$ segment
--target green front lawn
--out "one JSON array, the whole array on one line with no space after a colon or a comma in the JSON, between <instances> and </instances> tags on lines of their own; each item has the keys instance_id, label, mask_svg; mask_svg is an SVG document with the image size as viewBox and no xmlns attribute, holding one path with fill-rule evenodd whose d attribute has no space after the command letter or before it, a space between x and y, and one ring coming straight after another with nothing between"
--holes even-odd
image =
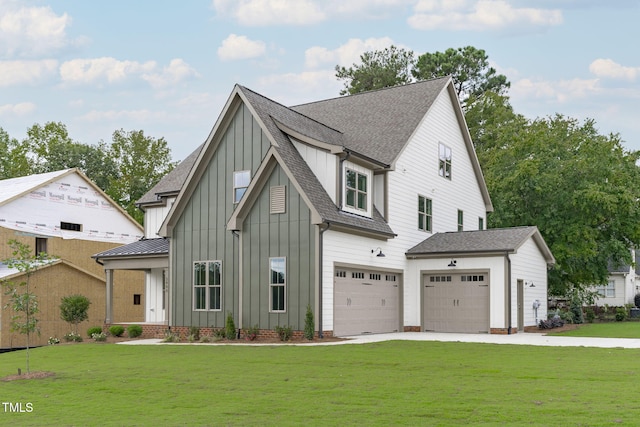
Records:
<instances>
[{"instance_id":1,"label":"green front lawn","mask_svg":"<svg viewBox=\"0 0 640 427\"><path fill-rule=\"evenodd\" d=\"M561 332L554 332L550 330L549 335L560 335L565 336L588 337L615 338L640 338L640 322L634 321L628 321L624 322L609 322L585 324L578 325L577 329Z\"/></svg>"},{"instance_id":2,"label":"green front lawn","mask_svg":"<svg viewBox=\"0 0 640 427\"><path fill-rule=\"evenodd\" d=\"M637 384L640 349L557 348L507 345L394 341L364 345L312 346L251 346L191 345L138 346L95 344L49 346L31 351L31 371L55 371L55 377L36 380L22 380L0 383L0 401L32 405L32 412L9 413L0 406L0 425L163 426L202 425L224 426L287 425L385 426L394 425L583 425L637 424L640 395ZM24 365L24 352L0 353L0 378L14 373Z\"/></svg>"}]
</instances>

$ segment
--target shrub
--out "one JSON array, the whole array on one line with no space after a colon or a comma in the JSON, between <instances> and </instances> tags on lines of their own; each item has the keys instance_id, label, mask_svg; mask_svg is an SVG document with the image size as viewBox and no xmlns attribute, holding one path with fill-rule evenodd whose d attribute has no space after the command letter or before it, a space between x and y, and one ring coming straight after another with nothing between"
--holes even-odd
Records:
<instances>
[{"instance_id":1,"label":"shrub","mask_svg":"<svg viewBox=\"0 0 640 427\"><path fill-rule=\"evenodd\" d=\"M559 316L564 322L565 323L571 324L575 323L574 320L574 313L571 311L560 311Z\"/></svg>"},{"instance_id":2,"label":"shrub","mask_svg":"<svg viewBox=\"0 0 640 427\"><path fill-rule=\"evenodd\" d=\"M226 332L225 328L214 328L212 329L213 337L218 341L222 339L225 338L226 334Z\"/></svg>"},{"instance_id":3,"label":"shrub","mask_svg":"<svg viewBox=\"0 0 640 427\"><path fill-rule=\"evenodd\" d=\"M561 319L559 315L555 315L551 318L546 320L540 320L539 325L538 324L539 329L551 329L564 326L565 322Z\"/></svg>"},{"instance_id":4,"label":"shrub","mask_svg":"<svg viewBox=\"0 0 640 427\"><path fill-rule=\"evenodd\" d=\"M88 329L87 334L88 337L92 337L93 334L98 333L102 333L102 327L95 326Z\"/></svg>"},{"instance_id":5,"label":"shrub","mask_svg":"<svg viewBox=\"0 0 640 427\"><path fill-rule=\"evenodd\" d=\"M276 326L274 329L276 333L281 341L289 341L293 335L293 331L291 326L283 326L285 327Z\"/></svg>"},{"instance_id":6,"label":"shrub","mask_svg":"<svg viewBox=\"0 0 640 427\"><path fill-rule=\"evenodd\" d=\"M125 329L123 326L119 325L113 325L109 327L109 332L112 336L119 337L123 334Z\"/></svg>"},{"instance_id":7,"label":"shrub","mask_svg":"<svg viewBox=\"0 0 640 427\"><path fill-rule=\"evenodd\" d=\"M203 335L202 337L201 335L200 342L203 343L207 343L211 342L212 338L210 335Z\"/></svg>"},{"instance_id":8,"label":"shrub","mask_svg":"<svg viewBox=\"0 0 640 427\"><path fill-rule=\"evenodd\" d=\"M56 337L49 337L48 342L49 345L55 345L60 343L60 340Z\"/></svg>"},{"instance_id":9,"label":"shrub","mask_svg":"<svg viewBox=\"0 0 640 427\"><path fill-rule=\"evenodd\" d=\"M78 334L74 332L71 332L63 336L66 342L82 342L83 340L83 338Z\"/></svg>"},{"instance_id":10,"label":"shrub","mask_svg":"<svg viewBox=\"0 0 640 427\"><path fill-rule=\"evenodd\" d=\"M634 296L634 303L636 307L640 308L640 293L639 293Z\"/></svg>"},{"instance_id":11,"label":"shrub","mask_svg":"<svg viewBox=\"0 0 640 427\"><path fill-rule=\"evenodd\" d=\"M91 338L98 342L103 342L107 340L107 336L105 333L101 332L97 333L93 333L91 336Z\"/></svg>"},{"instance_id":12,"label":"shrub","mask_svg":"<svg viewBox=\"0 0 640 427\"><path fill-rule=\"evenodd\" d=\"M619 307L616 309L615 320L618 321L624 321L627 317L627 310L623 307Z\"/></svg>"},{"instance_id":13,"label":"shrub","mask_svg":"<svg viewBox=\"0 0 640 427\"><path fill-rule=\"evenodd\" d=\"M582 308L582 303L579 297L576 294L571 300L570 306L570 310L573 314L573 323L580 324L584 323Z\"/></svg>"},{"instance_id":14,"label":"shrub","mask_svg":"<svg viewBox=\"0 0 640 427\"><path fill-rule=\"evenodd\" d=\"M65 321L75 326L75 331L77 334L77 325L88 318L88 310L91 303L87 297L77 294L75 295L67 296L62 298L60 307L61 313L61 318Z\"/></svg>"},{"instance_id":15,"label":"shrub","mask_svg":"<svg viewBox=\"0 0 640 427\"><path fill-rule=\"evenodd\" d=\"M190 342L192 342L200 340L200 328L196 326L190 326L189 329L189 334L188 338Z\"/></svg>"},{"instance_id":16,"label":"shrub","mask_svg":"<svg viewBox=\"0 0 640 427\"><path fill-rule=\"evenodd\" d=\"M170 343L180 342L180 335L177 333L172 332L171 330L167 330L164 337L163 342Z\"/></svg>"},{"instance_id":17,"label":"shrub","mask_svg":"<svg viewBox=\"0 0 640 427\"><path fill-rule=\"evenodd\" d=\"M135 338L141 336L143 331L141 326L139 325L131 325L127 327L127 333L130 338Z\"/></svg>"},{"instance_id":18,"label":"shrub","mask_svg":"<svg viewBox=\"0 0 640 427\"><path fill-rule=\"evenodd\" d=\"M593 323L595 319L595 311L591 308L587 308L586 310L585 308L585 313L586 319L588 323Z\"/></svg>"},{"instance_id":19,"label":"shrub","mask_svg":"<svg viewBox=\"0 0 640 427\"><path fill-rule=\"evenodd\" d=\"M226 317L225 332L225 336L227 339L232 340L236 338L236 330L234 321L233 316L231 312L228 312L227 319Z\"/></svg>"},{"instance_id":20,"label":"shrub","mask_svg":"<svg viewBox=\"0 0 640 427\"><path fill-rule=\"evenodd\" d=\"M304 337L309 340L314 340L315 331L314 318L312 310L310 304L308 304L307 307L305 318Z\"/></svg>"},{"instance_id":21,"label":"shrub","mask_svg":"<svg viewBox=\"0 0 640 427\"><path fill-rule=\"evenodd\" d=\"M245 329L245 339L249 341L252 341L256 339L256 338L259 334L259 328L258 324L255 325L251 327Z\"/></svg>"}]
</instances>

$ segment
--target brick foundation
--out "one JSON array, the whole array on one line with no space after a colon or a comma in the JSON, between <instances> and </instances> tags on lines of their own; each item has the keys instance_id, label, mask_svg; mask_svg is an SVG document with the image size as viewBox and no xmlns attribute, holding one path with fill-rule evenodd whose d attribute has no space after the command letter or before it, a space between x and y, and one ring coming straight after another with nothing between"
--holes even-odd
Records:
<instances>
[{"instance_id":1,"label":"brick foundation","mask_svg":"<svg viewBox=\"0 0 640 427\"><path fill-rule=\"evenodd\" d=\"M509 329L507 328L491 328L490 330L490 334L505 335L509 334ZM511 330L511 334L515 334L518 332L517 328L512 328Z\"/></svg>"},{"instance_id":2,"label":"brick foundation","mask_svg":"<svg viewBox=\"0 0 640 427\"><path fill-rule=\"evenodd\" d=\"M404 332L421 332L421 327L419 326L404 326Z\"/></svg>"}]
</instances>

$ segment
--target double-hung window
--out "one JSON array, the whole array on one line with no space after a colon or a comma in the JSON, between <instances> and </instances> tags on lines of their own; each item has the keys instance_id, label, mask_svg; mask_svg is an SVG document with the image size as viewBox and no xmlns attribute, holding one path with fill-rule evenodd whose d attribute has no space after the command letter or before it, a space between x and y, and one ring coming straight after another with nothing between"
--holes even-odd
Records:
<instances>
[{"instance_id":1,"label":"double-hung window","mask_svg":"<svg viewBox=\"0 0 640 427\"><path fill-rule=\"evenodd\" d=\"M223 308L221 307L222 279L222 261L199 261L194 263L193 282L194 293L193 302L194 310L206 310L219 311Z\"/></svg>"},{"instance_id":2,"label":"double-hung window","mask_svg":"<svg viewBox=\"0 0 640 427\"><path fill-rule=\"evenodd\" d=\"M346 182L345 188L346 198L345 202L346 206L357 210L364 211L368 211L368 176L364 174L351 169L346 169L345 174Z\"/></svg>"},{"instance_id":3,"label":"double-hung window","mask_svg":"<svg viewBox=\"0 0 640 427\"><path fill-rule=\"evenodd\" d=\"M601 285L596 288L596 290L601 297L610 298L615 298L615 281L609 281L607 285Z\"/></svg>"},{"instance_id":4,"label":"double-hung window","mask_svg":"<svg viewBox=\"0 0 640 427\"><path fill-rule=\"evenodd\" d=\"M439 145L439 175L447 179L451 180L452 166L452 152L451 148L441 143Z\"/></svg>"},{"instance_id":5,"label":"double-hung window","mask_svg":"<svg viewBox=\"0 0 640 427\"><path fill-rule=\"evenodd\" d=\"M249 185L250 181L250 170L245 170L243 171L235 171L233 174L233 203L239 203L242 197L246 191Z\"/></svg>"},{"instance_id":6,"label":"double-hung window","mask_svg":"<svg viewBox=\"0 0 640 427\"><path fill-rule=\"evenodd\" d=\"M463 218L464 220L464 215L462 210L458 210L457 213L457 227L458 231L463 231L464 228L463 227L464 223Z\"/></svg>"},{"instance_id":7,"label":"double-hung window","mask_svg":"<svg viewBox=\"0 0 640 427\"><path fill-rule=\"evenodd\" d=\"M286 312L286 258L282 257L274 257L269 259L269 312Z\"/></svg>"},{"instance_id":8,"label":"double-hung window","mask_svg":"<svg viewBox=\"0 0 640 427\"><path fill-rule=\"evenodd\" d=\"M418 228L423 231L432 232L432 200L420 195L418 197Z\"/></svg>"}]
</instances>

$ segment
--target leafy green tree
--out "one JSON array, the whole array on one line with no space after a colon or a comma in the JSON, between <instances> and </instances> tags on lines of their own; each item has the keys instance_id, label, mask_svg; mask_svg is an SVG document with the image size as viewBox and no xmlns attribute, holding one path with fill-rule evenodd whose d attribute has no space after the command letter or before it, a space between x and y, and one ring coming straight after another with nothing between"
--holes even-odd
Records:
<instances>
[{"instance_id":1,"label":"leafy green tree","mask_svg":"<svg viewBox=\"0 0 640 427\"><path fill-rule=\"evenodd\" d=\"M558 115L526 122L516 116L511 120L500 120L485 122L484 135L491 134L499 135L498 141L491 145L482 145L478 153L495 209L488 219L489 227L506 227L524 225L538 225L558 264L549 273L549 290L552 295L567 295L595 284L606 283L609 264L632 263L629 248L640 243L640 170L637 165L640 153L625 150L618 135L600 136L592 120L580 123L576 120ZM494 128L490 129L485 125L490 122Z\"/></svg>"},{"instance_id":2,"label":"leafy green tree","mask_svg":"<svg viewBox=\"0 0 640 427\"><path fill-rule=\"evenodd\" d=\"M411 73L411 69L415 61L413 52L398 48L393 45L380 51L366 52L360 56L361 64L347 68L343 66L336 65L335 69L336 73L336 77L340 80L345 80L344 84L345 88L340 92L341 95L358 93L366 91L410 83L412 80Z\"/></svg>"},{"instance_id":3,"label":"leafy green tree","mask_svg":"<svg viewBox=\"0 0 640 427\"><path fill-rule=\"evenodd\" d=\"M164 138L156 138L145 136L143 130L137 130L126 132L121 129L113 133L111 145L109 151L109 156L115 163L117 170L117 176L111 179L106 192L116 201L134 218L142 224L143 213L135 206L135 202L142 196L165 175L175 167L175 163L171 161L170 151Z\"/></svg>"},{"instance_id":4,"label":"leafy green tree","mask_svg":"<svg viewBox=\"0 0 640 427\"><path fill-rule=\"evenodd\" d=\"M21 144L15 138L11 138L5 130L0 127L0 179L5 179L29 175L31 172L30 164L27 156L28 148L25 144Z\"/></svg>"},{"instance_id":5,"label":"leafy green tree","mask_svg":"<svg viewBox=\"0 0 640 427\"><path fill-rule=\"evenodd\" d=\"M411 74L418 80L422 80L451 75L459 98L464 101L471 96L479 96L485 92L490 91L500 95L504 95L510 86L506 76L497 73L495 69L489 65L488 56L484 50L469 46L459 48L450 48L442 52L426 53L419 56Z\"/></svg>"},{"instance_id":6,"label":"leafy green tree","mask_svg":"<svg viewBox=\"0 0 640 427\"><path fill-rule=\"evenodd\" d=\"M89 299L82 295L76 294L68 296L62 298L60 307L61 313L61 318L68 323L74 326L74 332L78 335L78 324L87 319L89 307L91 303Z\"/></svg>"},{"instance_id":7,"label":"leafy green tree","mask_svg":"<svg viewBox=\"0 0 640 427\"><path fill-rule=\"evenodd\" d=\"M26 336L26 372L30 373L30 338L33 333L39 333L39 320L36 316L39 311L37 298L30 288L30 278L35 271L44 263L50 259L48 255L43 253L34 256L29 246L11 238L8 243L12 251L12 257L3 261L9 268L18 270L24 280L18 283L11 280L4 280L1 282L5 289L5 295L8 296L8 301L3 308L6 309L11 309L14 313L11 318L10 325L12 331L17 332Z\"/></svg>"}]
</instances>

